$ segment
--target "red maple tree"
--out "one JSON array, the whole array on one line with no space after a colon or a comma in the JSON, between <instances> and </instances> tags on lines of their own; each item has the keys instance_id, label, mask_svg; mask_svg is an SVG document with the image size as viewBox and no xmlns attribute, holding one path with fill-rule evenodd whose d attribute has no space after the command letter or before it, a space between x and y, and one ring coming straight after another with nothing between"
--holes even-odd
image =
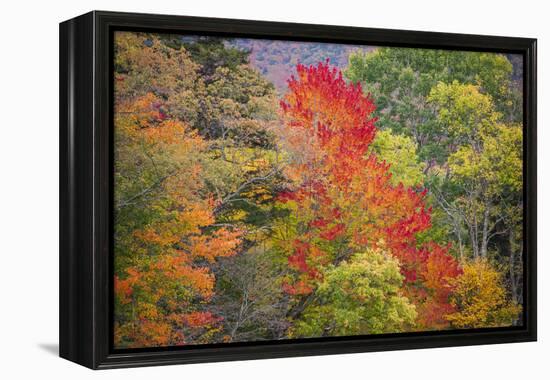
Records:
<instances>
[{"instance_id":1,"label":"red maple tree","mask_svg":"<svg viewBox=\"0 0 550 380\"><path fill-rule=\"evenodd\" d=\"M444 316L453 310L447 299L451 290L448 280L460 274L461 270L457 262L448 252L449 248L432 243L420 245L417 240L417 234L431 227L431 209L425 205L426 190L391 184L390 164L380 161L369 149L376 134L375 106L370 96L364 94L360 84L347 84L341 72L326 62L313 66L297 65L297 74L288 81L289 90L281 104L285 125L283 129L283 141L293 160L285 172L291 183L287 190L279 194L278 201L293 204L299 215L301 228L298 238L293 240L287 262L295 274L284 283L285 292L295 295L306 295L313 292L327 265L337 265L355 253L368 248L384 248L399 260L404 278L404 292L417 306L419 326L435 328L447 325Z\"/></svg>"}]
</instances>

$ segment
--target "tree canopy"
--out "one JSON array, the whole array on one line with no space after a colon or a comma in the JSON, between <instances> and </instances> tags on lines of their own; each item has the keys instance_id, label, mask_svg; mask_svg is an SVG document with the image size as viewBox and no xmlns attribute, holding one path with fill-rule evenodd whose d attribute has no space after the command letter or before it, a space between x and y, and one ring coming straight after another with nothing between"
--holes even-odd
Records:
<instances>
[{"instance_id":1,"label":"tree canopy","mask_svg":"<svg viewBox=\"0 0 550 380\"><path fill-rule=\"evenodd\" d=\"M339 66L324 58L301 65L291 51L303 52L306 45L288 45L274 61L294 67L281 94L257 63L263 41L236 41L213 37L116 32L114 55L114 341L116 348L131 348L389 333L448 329L509 326L522 323L522 135L521 94L509 60L502 54L395 48L364 49L351 55L344 71L342 56L334 57ZM311 45L310 58L326 52L349 54L350 48Z\"/></svg>"}]
</instances>

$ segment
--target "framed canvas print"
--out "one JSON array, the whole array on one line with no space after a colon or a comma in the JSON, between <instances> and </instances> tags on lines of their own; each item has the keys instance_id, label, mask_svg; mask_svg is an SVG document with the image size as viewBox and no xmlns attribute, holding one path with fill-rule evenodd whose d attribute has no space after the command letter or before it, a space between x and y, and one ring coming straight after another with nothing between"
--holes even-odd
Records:
<instances>
[{"instance_id":1,"label":"framed canvas print","mask_svg":"<svg viewBox=\"0 0 550 380\"><path fill-rule=\"evenodd\" d=\"M91 368L105 368L528 341L536 340L536 39L450 34L94 11L60 24L60 356Z\"/></svg>"}]
</instances>

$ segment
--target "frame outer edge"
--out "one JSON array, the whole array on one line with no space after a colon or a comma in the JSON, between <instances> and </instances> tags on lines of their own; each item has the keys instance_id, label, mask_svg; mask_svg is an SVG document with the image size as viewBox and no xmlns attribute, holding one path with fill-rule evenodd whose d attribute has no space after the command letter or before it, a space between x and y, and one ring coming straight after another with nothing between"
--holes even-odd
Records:
<instances>
[{"instance_id":1,"label":"frame outer edge","mask_svg":"<svg viewBox=\"0 0 550 380\"><path fill-rule=\"evenodd\" d=\"M538 324L537 263L538 250L537 231L537 182L538 178L537 171L537 131L538 127L537 112L537 72L538 68L537 63L537 39L530 39L530 46L526 55L528 59L529 74L527 86L528 86L524 92L529 98L529 103L527 109L528 115L526 125L527 130L526 137L526 148L529 154L523 156L528 164L524 181L529 187L525 209L530 213L526 219L528 229L524 234L524 238L527 246L526 253L528 259L526 273L529 278L527 286L528 295L530 298L527 304L529 315L528 319L530 336L535 342L537 339Z\"/></svg>"},{"instance_id":2,"label":"frame outer edge","mask_svg":"<svg viewBox=\"0 0 550 380\"><path fill-rule=\"evenodd\" d=\"M484 36L283 23L94 11L60 24L60 356L90 368L96 369L301 356L484 344L536 341L536 207L536 157L536 39ZM528 248L526 265L528 273L527 284L529 295L526 305L529 310L524 328L516 331L473 332L466 331L451 335L384 337L336 342L283 342L279 345L254 345L247 347L230 347L157 352L149 351L121 354L110 352L109 306L110 278L109 243L110 219L108 190L110 185L110 107L108 62L110 30L119 26L137 28L184 29L247 34L252 38L260 36L285 39L317 37L351 42L371 38L388 46L415 45L426 47L448 46L459 50L466 50L470 47L489 50L501 49L522 52L526 57L524 97L529 97L526 109L526 130L524 142L530 153L523 155L527 166L525 183L529 183L526 206L530 208L527 216L525 240Z\"/></svg>"},{"instance_id":3,"label":"frame outer edge","mask_svg":"<svg viewBox=\"0 0 550 380\"><path fill-rule=\"evenodd\" d=\"M60 268L59 277L59 306L60 310L59 325L59 356L72 360L74 349L71 337L74 328L73 321L70 317L71 302L73 298L70 293L71 285L75 281L71 277L72 270L71 255L71 238L72 234L70 213L72 203L70 197L70 178L70 154L69 150L71 138L69 134L71 122L70 106L69 101L71 94L71 73L69 69L72 65L73 57L71 53L72 20L59 24L59 155L59 186L60 190L59 197L60 208L59 213L60 226L59 231L59 264Z\"/></svg>"},{"instance_id":4,"label":"frame outer edge","mask_svg":"<svg viewBox=\"0 0 550 380\"><path fill-rule=\"evenodd\" d=\"M60 24L60 153L60 248L59 257L60 263L59 294L60 316L59 337L60 343L59 356L90 368L94 367L93 347L95 346L93 322L95 315L93 297L94 271L93 234L92 223L94 218L91 210L93 202L93 166L92 145L93 120L92 116L94 99L93 86L93 66L89 60L93 53L92 13L88 13Z\"/></svg>"}]
</instances>

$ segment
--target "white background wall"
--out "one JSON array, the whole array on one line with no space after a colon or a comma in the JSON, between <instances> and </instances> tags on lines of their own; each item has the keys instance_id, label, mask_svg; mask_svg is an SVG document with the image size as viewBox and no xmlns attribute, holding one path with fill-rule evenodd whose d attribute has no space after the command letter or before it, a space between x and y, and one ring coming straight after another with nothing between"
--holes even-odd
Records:
<instances>
[{"instance_id":1,"label":"white background wall","mask_svg":"<svg viewBox=\"0 0 550 380\"><path fill-rule=\"evenodd\" d=\"M5 0L0 11L0 98L0 377L4 379L34 378L81 379L93 378L126 379L191 379L335 379L361 378L370 379L541 379L550 376L550 356L548 304L550 263L546 256L550 246L550 184L550 137L544 118L548 121L547 107L549 99L550 83L550 30L545 1L507 1L456 0L452 1L334 0L330 1L282 0L262 1L224 0L147 0L104 1L76 0L64 2ZM56 357L58 327L58 22L94 9L298 22L433 31L535 37L539 39L539 120L538 164L539 168L539 342L532 343L315 357L162 367L94 372Z\"/></svg>"}]
</instances>

